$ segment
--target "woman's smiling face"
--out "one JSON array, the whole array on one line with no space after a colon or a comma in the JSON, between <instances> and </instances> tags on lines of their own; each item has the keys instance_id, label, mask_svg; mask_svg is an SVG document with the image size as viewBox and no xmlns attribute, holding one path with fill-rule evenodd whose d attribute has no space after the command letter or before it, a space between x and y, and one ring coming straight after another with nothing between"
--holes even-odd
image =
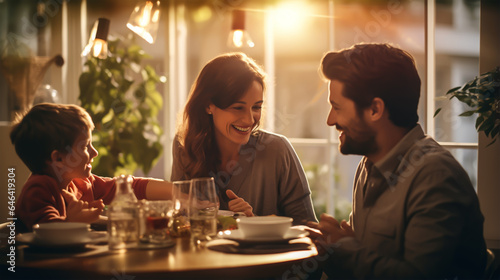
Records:
<instances>
[{"instance_id":1,"label":"woman's smiling face","mask_svg":"<svg viewBox=\"0 0 500 280\"><path fill-rule=\"evenodd\" d=\"M208 108L208 113L212 114L215 132L215 137L219 147L230 147L236 145L238 147L247 143L253 130L258 124L260 120L263 101L263 88L261 84L256 81L254 81L251 86L240 99L225 109L221 109L212 104Z\"/></svg>"}]
</instances>

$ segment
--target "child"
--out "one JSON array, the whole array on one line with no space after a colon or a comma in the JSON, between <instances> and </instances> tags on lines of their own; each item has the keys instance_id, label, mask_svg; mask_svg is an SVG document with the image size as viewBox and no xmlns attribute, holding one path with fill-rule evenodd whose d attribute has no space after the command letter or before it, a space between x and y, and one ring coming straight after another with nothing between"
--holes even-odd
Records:
<instances>
[{"instance_id":1,"label":"child","mask_svg":"<svg viewBox=\"0 0 500 280\"><path fill-rule=\"evenodd\" d=\"M14 123L10 135L11 141L15 147L16 152L32 173L26 182L21 192L16 205L16 215L27 230L31 230L34 224L48 222L79 222L92 223L97 221L104 206L112 201L115 194L115 179L96 176L91 173L93 159L99 154L92 145L92 132L94 125L90 116L83 108L75 105L67 105L42 103L31 108L24 117ZM171 182L147 178L135 178L132 187L137 199L171 199Z\"/></svg>"}]
</instances>

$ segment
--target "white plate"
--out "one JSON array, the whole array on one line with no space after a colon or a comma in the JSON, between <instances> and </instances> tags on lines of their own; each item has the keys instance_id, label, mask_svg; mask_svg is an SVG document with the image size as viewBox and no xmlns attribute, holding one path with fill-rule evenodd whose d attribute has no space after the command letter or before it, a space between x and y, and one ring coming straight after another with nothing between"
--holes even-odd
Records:
<instances>
[{"instance_id":1,"label":"white plate","mask_svg":"<svg viewBox=\"0 0 500 280\"><path fill-rule=\"evenodd\" d=\"M235 212L227 210L218 210L218 215L221 216L232 216L230 217L234 216Z\"/></svg>"},{"instance_id":2,"label":"white plate","mask_svg":"<svg viewBox=\"0 0 500 280\"><path fill-rule=\"evenodd\" d=\"M219 232L218 237L223 238L235 241L241 244L251 244L274 243L282 243L287 242L290 240L305 237L309 235L309 232L300 229L290 228L284 236L285 237L273 237L251 238L245 238L240 230L223 231Z\"/></svg>"},{"instance_id":3,"label":"white plate","mask_svg":"<svg viewBox=\"0 0 500 280\"><path fill-rule=\"evenodd\" d=\"M107 242L108 239L107 232L91 231L86 238L78 241L58 242L57 243L45 241L46 240L41 240L35 237L34 233L28 233L18 234L16 238L18 242L32 246L41 247L49 247L53 248L62 247L82 247L88 244L94 244L102 242Z\"/></svg>"},{"instance_id":4,"label":"white plate","mask_svg":"<svg viewBox=\"0 0 500 280\"><path fill-rule=\"evenodd\" d=\"M235 212L228 210L218 210L218 216L232 217L237 218L237 217L246 216L244 212Z\"/></svg>"},{"instance_id":5,"label":"white plate","mask_svg":"<svg viewBox=\"0 0 500 280\"><path fill-rule=\"evenodd\" d=\"M173 246L177 243L172 239L171 239L161 243L154 244L152 243L148 243L138 242L137 246L131 248L138 249L155 249L168 248Z\"/></svg>"}]
</instances>

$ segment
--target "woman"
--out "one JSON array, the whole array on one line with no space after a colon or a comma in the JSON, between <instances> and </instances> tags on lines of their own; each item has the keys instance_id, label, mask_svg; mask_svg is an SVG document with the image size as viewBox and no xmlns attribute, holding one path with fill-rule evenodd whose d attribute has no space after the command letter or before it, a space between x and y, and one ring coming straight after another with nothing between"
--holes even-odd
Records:
<instances>
[{"instance_id":1,"label":"woman","mask_svg":"<svg viewBox=\"0 0 500 280\"><path fill-rule=\"evenodd\" d=\"M253 60L242 53L229 53L214 58L202 69L193 86L186 105L173 147L173 156L172 181L211 176L215 178L222 209L245 212L246 216L259 215L275 215L294 217L294 224L304 224L308 221L316 220L310 196L310 190L301 164L292 146L285 137L258 129L263 103L263 95L265 87L265 73Z\"/></svg>"}]
</instances>

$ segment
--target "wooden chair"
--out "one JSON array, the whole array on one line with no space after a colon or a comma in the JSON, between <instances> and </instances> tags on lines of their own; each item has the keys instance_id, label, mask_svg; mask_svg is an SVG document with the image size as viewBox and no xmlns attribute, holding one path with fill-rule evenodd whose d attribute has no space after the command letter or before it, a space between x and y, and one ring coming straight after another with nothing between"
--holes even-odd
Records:
<instances>
[{"instance_id":1,"label":"wooden chair","mask_svg":"<svg viewBox=\"0 0 500 280\"><path fill-rule=\"evenodd\" d=\"M500 269L498 264L496 260L495 259L495 254L489 249L487 249L487 262L483 279L499 279Z\"/></svg>"},{"instance_id":2,"label":"wooden chair","mask_svg":"<svg viewBox=\"0 0 500 280\"><path fill-rule=\"evenodd\" d=\"M9 246L8 242L8 238L10 234L10 229L6 226L11 223L9 222L5 222L0 224L0 249Z\"/></svg>"}]
</instances>

